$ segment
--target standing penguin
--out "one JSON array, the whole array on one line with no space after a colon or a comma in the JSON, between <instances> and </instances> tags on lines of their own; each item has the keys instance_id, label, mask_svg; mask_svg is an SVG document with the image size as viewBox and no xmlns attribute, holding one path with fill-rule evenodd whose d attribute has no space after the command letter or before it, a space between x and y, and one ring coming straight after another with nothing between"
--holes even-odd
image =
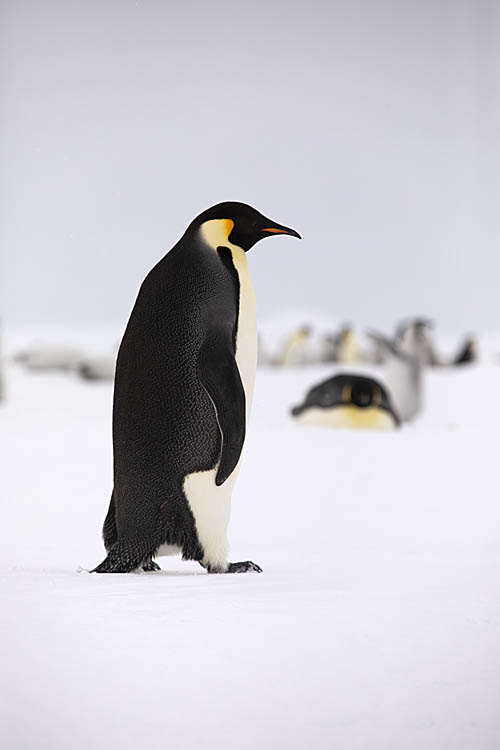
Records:
<instances>
[{"instance_id":1,"label":"standing penguin","mask_svg":"<svg viewBox=\"0 0 500 750\"><path fill-rule=\"evenodd\" d=\"M421 363L418 358L402 351L396 342L377 332L373 331L368 333L369 338L377 344L384 356L385 372L385 380L394 408L402 422L407 422L415 418L422 411L423 376Z\"/></svg>"},{"instance_id":2,"label":"standing penguin","mask_svg":"<svg viewBox=\"0 0 500 750\"><path fill-rule=\"evenodd\" d=\"M141 287L120 346L116 367L113 414L114 488L102 535L108 556L94 571L101 573L128 572L138 568L157 570L153 557L181 553L184 559L196 560L211 573L262 571L252 561L227 563L227 528L229 520L231 496L237 472L250 410L257 357L257 334L255 298L245 253L262 238L279 233L301 238L296 231L271 221L245 203L225 202L206 210L192 222L179 242L148 274Z\"/></svg>"}]
</instances>

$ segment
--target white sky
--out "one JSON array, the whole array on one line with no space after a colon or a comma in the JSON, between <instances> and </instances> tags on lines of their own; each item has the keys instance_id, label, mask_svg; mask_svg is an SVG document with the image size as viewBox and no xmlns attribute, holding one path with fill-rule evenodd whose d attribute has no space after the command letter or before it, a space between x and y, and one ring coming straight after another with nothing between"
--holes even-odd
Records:
<instances>
[{"instance_id":1,"label":"white sky","mask_svg":"<svg viewBox=\"0 0 500 750\"><path fill-rule=\"evenodd\" d=\"M249 257L261 314L308 306L337 318L389 327L400 316L425 312L448 329L492 329L500 326L499 135L499 6L493 0L324 2L97 2L4 0L1 23L1 205L0 230L2 261L0 315L9 322L125 322L143 276L174 243L196 213L221 200L244 200L278 221L295 227L305 239L273 238L256 246Z\"/></svg>"}]
</instances>

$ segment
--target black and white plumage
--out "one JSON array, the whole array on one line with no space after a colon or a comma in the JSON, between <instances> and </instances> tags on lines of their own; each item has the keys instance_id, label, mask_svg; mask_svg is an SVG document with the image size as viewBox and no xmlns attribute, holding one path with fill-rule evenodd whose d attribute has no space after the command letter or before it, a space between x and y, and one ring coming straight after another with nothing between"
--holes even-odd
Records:
<instances>
[{"instance_id":1,"label":"black and white plumage","mask_svg":"<svg viewBox=\"0 0 500 750\"><path fill-rule=\"evenodd\" d=\"M196 218L173 249L152 269L142 284L119 349L116 367L113 417L114 487L102 534L108 554L96 572L127 572L137 568L155 569L154 556L181 552L184 558L198 561L211 572L240 572L260 569L252 563L227 563L227 529L232 488L236 477L250 409L257 354L255 299L245 254L261 238L275 234L299 235L292 229L276 224L246 204L231 202L212 207Z\"/></svg>"},{"instance_id":2,"label":"black and white plumage","mask_svg":"<svg viewBox=\"0 0 500 750\"><path fill-rule=\"evenodd\" d=\"M382 383L374 378L359 374L344 372L323 381L309 390L303 402L292 409L291 413L297 423L316 426L356 429L391 429L400 425L400 419L393 406L390 396Z\"/></svg>"}]
</instances>

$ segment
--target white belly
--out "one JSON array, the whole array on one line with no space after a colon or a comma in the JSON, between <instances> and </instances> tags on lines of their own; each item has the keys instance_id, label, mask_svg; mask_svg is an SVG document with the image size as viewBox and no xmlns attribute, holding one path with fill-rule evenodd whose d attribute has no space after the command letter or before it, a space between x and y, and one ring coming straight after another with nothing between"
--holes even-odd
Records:
<instances>
[{"instance_id":1,"label":"white belly","mask_svg":"<svg viewBox=\"0 0 500 750\"><path fill-rule=\"evenodd\" d=\"M240 248L233 246L232 250L233 262L238 273L240 285L239 309L236 348L236 360L245 391L246 399L246 420L248 425L255 379L257 359L257 336L256 301L245 252Z\"/></svg>"},{"instance_id":2,"label":"white belly","mask_svg":"<svg viewBox=\"0 0 500 750\"><path fill-rule=\"evenodd\" d=\"M194 516L199 539L204 551L203 563L219 570L226 570L228 549L227 532L230 516L231 495L239 469L239 462L233 472L222 486L214 484L218 466L209 471L192 473L184 478L184 492ZM246 421L248 425L254 386L257 358L257 330L255 297L245 253L242 249L227 242L221 243L231 249L234 265L238 273L240 286L239 309L236 343L236 360L244 388L246 399Z\"/></svg>"}]
</instances>

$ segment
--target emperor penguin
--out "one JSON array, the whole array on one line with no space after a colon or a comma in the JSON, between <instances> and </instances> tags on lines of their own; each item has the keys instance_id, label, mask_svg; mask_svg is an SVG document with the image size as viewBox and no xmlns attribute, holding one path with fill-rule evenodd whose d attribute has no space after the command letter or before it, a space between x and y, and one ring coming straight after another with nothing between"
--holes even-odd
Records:
<instances>
[{"instance_id":1,"label":"emperor penguin","mask_svg":"<svg viewBox=\"0 0 500 750\"><path fill-rule=\"evenodd\" d=\"M333 343L335 348L334 361L341 363L346 363L351 364L361 362L361 357L355 333L353 329L349 324L344 324L339 331L333 338Z\"/></svg>"},{"instance_id":2,"label":"emperor penguin","mask_svg":"<svg viewBox=\"0 0 500 750\"><path fill-rule=\"evenodd\" d=\"M303 325L289 335L284 343L283 350L277 359L276 364L280 366L287 366L305 363L306 355L304 348L311 336L312 330L309 325Z\"/></svg>"},{"instance_id":3,"label":"emperor penguin","mask_svg":"<svg viewBox=\"0 0 500 750\"><path fill-rule=\"evenodd\" d=\"M403 423L413 420L422 410L423 378L422 365L418 358L402 351L396 342L376 331L370 331L367 336L376 343L380 352L383 352L385 368L385 382L396 412Z\"/></svg>"},{"instance_id":4,"label":"emperor penguin","mask_svg":"<svg viewBox=\"0 0 500 750\"><path fill-rule=\"evenodd\" d=\"M391 429L400 425L400 419L393 406L389 395L383 384L371 377L349 373L341 373L332 377L309 390L303 403L293 408L291 412L296 422L300 424L340 428L361 429Z\"/></svg>"},{"instance_id":5,"label":"emperor penguin","mask_svg":"<svg viewBox=\"0 0 500 750\"><path fill-rule=\"evenodd\" d=\"M251 404L257 356L256 304L246 254L261 238L278 235L300 236L295 230L272 221L245 203L223 202L208 209L195 218L170 252L152 269L143 282L122 339L116 362L113 413L114 486L102 533L107 556L94 572L113 573L158 569L154 557L181 553L184 559L197 560L210 573L262 572L259 566L249 561L229 563L227 535L232 491L238 471Z\"/></svg>"},{"instance_id":6,"label":"emperor penguin","mask_svg":"<svg viewBox=\"0 0 500 750\"><path fill-rule=\"evenodd\" d=\"M477 347L477 343L475 337L471 336L467 336L461 345L457 353L454 357L451 364L457 366L459 366L476 362L478 358Z\"/></svg>"},{"instance_id":7,"label":"emperor penguin","mask_svg":"<svg viewBox=\"0 0 500 750\"><path fill-rule=\"evenodd\" d=\"M423 318L417 318L401 322L398 326L396 332L396 341L400 350L405 352L419 361L422 366L437 366L441 364L440 360L437 354L432 340L431 329L433 325L433 321Z\"/></svg>"}]
</instances>

